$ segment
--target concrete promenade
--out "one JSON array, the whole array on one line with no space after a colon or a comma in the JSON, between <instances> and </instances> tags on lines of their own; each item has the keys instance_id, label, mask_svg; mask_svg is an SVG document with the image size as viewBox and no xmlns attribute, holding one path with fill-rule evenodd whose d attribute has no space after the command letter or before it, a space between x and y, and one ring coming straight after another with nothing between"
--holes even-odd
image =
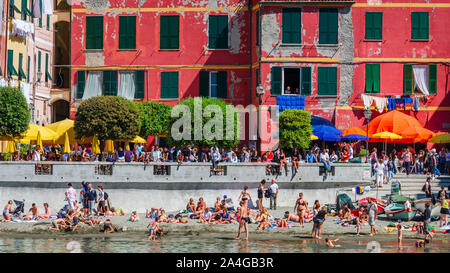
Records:
<instances>
[{"instance_id":1,"label":"concrete promenade","mask_svg":"<svg viewBox=\"0 0 450 273\"><path fill-rule=\"evenodd\" d=\"M203 197L209 206L213 206L215 199L219 196L227 195L236 202L243 187L248 185L253 201L257 199L257 186L262 179L266 179L268 187L272 178L276 179L280 189L278 200L278 206L293 206L299 192L304 192L307 199L311 204L317 199L322 203L335 203L336 192L359 185L370 185L370 166L366 164L337 163L333 165L335 171L327 176L322 173L323 169L322 164L301 164L297 173L293 172L290 165L287 173L283 170L282 174L266 173L266 163L252 163L220 164L217 172L212 171L210 163L186 163L179 165L175 163L148 164L140 163L66 162L42 162L42 166L35 162L0 162L0 205L4 205L10 199L25 200L27 209L35 202L41 209L44 202L49 203L51 210L55 212L64 206L64 192L69 181L78 191L81 187L81 180L89 181L95 186L102 185L110 197L113 206L123 208L127 211L136 210L144 213L146 208L161 207L167 210L179 210L185 208L187 201L191 197L197 201L199 197ZM169 174L163 171L165 167Z\"/></svg>"}]
</instances>

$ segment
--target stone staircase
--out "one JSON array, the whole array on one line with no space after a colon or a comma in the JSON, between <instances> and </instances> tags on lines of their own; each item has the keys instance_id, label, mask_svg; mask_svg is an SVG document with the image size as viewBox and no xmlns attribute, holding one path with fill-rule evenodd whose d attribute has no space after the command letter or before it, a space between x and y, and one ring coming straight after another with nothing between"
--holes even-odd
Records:
<instances>
[{"instance_id":1,"label":"stone staircase","mask_svg":"<svg viewBox=\"0 0 450 273\"><path fill-rule=\"evenodd\" d=\"M427 177L426 175L414 174L407 176L404 174L398 174L394 176L394 180L399 179L401 183L401 189L400 194L406 196L417 199L425 198L425 194L422 190L422 188L425 183ZM378 194L376 188L372 188L369 192L362 195L357 195L356 197L358 200L366 197L374 197L374 198L378 195L378 199L386 200L391 192L391 184L388 185L384 184L382 188L378 188ZM448 194L449 193L450 179L450 175L444 175L435 178L431 183L431 187L432 193L436 194L443 185ZM356 196L350 189L345 191L352 199Z\"/></svg>"}]
</instances>

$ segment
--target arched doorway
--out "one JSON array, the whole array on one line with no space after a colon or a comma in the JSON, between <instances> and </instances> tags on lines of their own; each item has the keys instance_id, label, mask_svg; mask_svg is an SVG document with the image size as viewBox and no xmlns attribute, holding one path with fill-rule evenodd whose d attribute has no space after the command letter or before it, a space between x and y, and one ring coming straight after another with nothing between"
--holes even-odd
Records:
<instances>
[{"instance_id":1,"label":"arched doorway","mask_svg":"<svg viewBox=\"0 0 450 273\"><path fill-rule=\"evenodd\" d=\"M59 101L55 101L52 105L53 114L52 119L52 123L56 122L69 118L70 112L70 107L69 102L68 102L64 100L57 100Z\"/></svg>"}]
</instances>

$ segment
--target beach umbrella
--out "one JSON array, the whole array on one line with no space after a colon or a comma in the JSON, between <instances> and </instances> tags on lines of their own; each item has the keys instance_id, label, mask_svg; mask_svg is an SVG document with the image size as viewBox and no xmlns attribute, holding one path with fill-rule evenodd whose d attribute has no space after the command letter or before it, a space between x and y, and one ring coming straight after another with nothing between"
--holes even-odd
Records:
<instances>
[{"instance_id":1,"label":"beach umbrella","mask_svg":"<svg viewBox=\"0 0 450 273\"><path fill-rule=\"evenodd\" d=\"M320 139L319 133L329 133L340 136L342 135L342 131L341 131L337 129L333 126L322 125L318 125L316 126L312 126L313 134L319 137Z\"/></svg>"},{"instance_id":2,"label":"beach umbrella","mask_svg":"<svg viewBox=\"0 0 450 273\"><path fill-rule=\"evenodd\" d=\"M77 142L75 138L74 121L69 119L64 119L66 120L59 121L46 126L44 127L53 130L56 134L55 141L54 139L54 144L61 144L59 145L65 144L66 139L65 134L66 133L67 133L69 138L69 142L72 144L76 142Z\"/></svg>"},{"instance_id":3,"label":"beach umbrella","mask_svg":"<svg viewBox=\"0 0 450 273\"><path fill-rule=\"evenodd\" d=\"M130 142L125 142L124 150L130 150L129 143Z\"/></svg>"},{"instance_id":4,"label":"beach umbrella","mask_svg":"<svg viewBox=\"0 0 450 273\"><path fill-rule=\"evenodd\" d=\"M379 132L381 133L374 134L370 136L372 142L378 142L375 140L379 139L383 141L383 150L385 150L385 155L386 153L386 148L387 140L402 139L402 136L389 132Z\"/></svg>"},{"instance_id":5,"label":"beach umbrella","mask_svg":"<svg viewBox=\"0 0 450 273\"><path fill-rule=\"evenodd\" d=\"M139 136L134 137L136 138L130 139L124 139L118 140L122 142L137 143L146 143L147 141L143 138Z\"/></svg>"},{"instance_id":6,"label":"beach umbrella","mask_svg":"<svg viewBox=\"0 0 450 273\"><path fill-rule=\"evenodd\" d=\"M342 136L342 140L347 141L362 141L367 139L368 138L364 135L356 134L349 134L351 135L347 135L343 137Z\"/></svg>"},{"instance_id":7,"label":"beach umbrella","mask_svg":"<svg viewBox=\"0 0 450 273\"><path fill-rule=\"evenodd\" d=\"M334 127L334 124L330 121L326 119L322 118L321 117L312 115L311 118L311 125L313 126L324 125Z\"/></svg>"},{"instance_id":8,"label":"beach umbrella","mask_svg":"<svg viewBox=\"0 0 450 273\"><path fill-rule=\"evenodd\" d=\"M313 133L320 139L326 141L340 141L342 138L341 139L340 135L331 133L332 132L316 132L318 133Z\"/></svg>"},{"instance_id":9,"label":"beach umbrella","mask_svg":"<svg viewBox=\"0 0 450 273\"><path fill-rule=\"evenodd\" d=\"M431 131L427 129L421 127L415 126L411 126L400 130L399 135L400 135L405 139L410 139L417 140L413 142L420 142L425 141L433 137L434 135L435 134Z\"/></svg>"},{"instance_id":10,"label":"beach umbrella","mask_svg":"<svg viewBox=\"0 0 450 273\"><path fill-rule=\"evenodd\" d=\"M403 129L411 126L415 126L422 127L417 119L411 116L405 114L396 110L394 110L387 113L381 115L373 119L369 124L369 136L377 133L384 132L389 132L397 134Z\"/></svg>"},{"instance_id":11,"label":"beach umbrella","mask_svg":"<svg viewBox=\"0 0 450 273\"><path fill-rule=\"evenodd\" d=\"M64 152L65 154L69 154L71 153L70 144L68 132L65 132L65 137L64 148Z\"/></svg>"},{"instance_id":12,"label":"beach umbrella","mask_svg":"<svg viewBox=\"0 0 450 273\"><path fill-rule=\"evenodd\" d=\"M17 148L14 141L8 141L7 148L7 153L15 153L17 150Z\"/></svg>"},{"instance_id":13,"label":"beach umbrella","mask_svg":"<svg viewBox=\"0 0 450 273\"><path fill-rule=\"evenodd\" d=\"M13 137L8 135L3 135L5 136L0 136L0 141L14 141L14 138Z\"/></svg>"},{"instance_id":14,"label":"beach umbrella","mask_svg":"<svg viewBox=\"0 0 450 273\"><path fill-rule=\"evenodd\" d=\"M24 132L21 136L19 140L20 143L25 144L30 144L32 140L33 142L37 142L38 134L40 135L40 142L42 146L42 142L53 143L53 142L57 135L54 131L45 127L33 124L29 124L28 130Z\"/></svg>"},{"instance_id":15,"label":"beach umbrella","mask_svg":"<svg viewBox=\"0 0 450 273\"><path fill-rule=\"evenodd\" d=\"M114 153L114 144L112 140L106 140L105 145L105 149L104 151L108 153Z\"/></svg>"},{"instance_id":16,"label":"beach umbrella","mask_svg":"<svg viewBox=\"0 0 450 273\"><path fill-rule=\"evenodd\" d=\"M310 138L310 140L315 140L319 139L317 136L313 135L311 135Z\"/></svg>"},{"instance_id":17,"label":"beach umbrella","mask_svg":"<svg viewBox=\"0 0 450 273\"><path fill-rule=\"evenodd\" d=\"M446 133L442 134L440 134L430 139L429 142L436 143L442 143L447 144L445 143L450 143L450 134Z\"/></svg>"},{"instance_id":18,"label":"beach umbrella","mask_svg":"<svg viewBox=\"0 0 450 273\"><path fill-rule=\"evenodd\" d=\"M92 144L92 148L91 150L92 154L100 154L100 152L101 154L99 141L96 135L93 137Z\"/></svg>"},{"instance_id":19,"label":"beach umbrella","mask_svg":"<svg viewBox=\"0 0 450 273\"><path fill-rule=\"evenodd\" d=\"M38 131L37 136L36 145L41 147L41 149L43 148L42 141L41 133L42 132Z\"/></svg>"},{"instance_id":20,"label":"beach umbrella","mask_svg":"<svg viewBox=\"0 0 450 273\"><path fill-rule=\"evenodd\" d=\"M356 127L349 127L351 128L347 128L341 131L343 132L342 135L344 137L350 135L361 135L365 136L367 135L366 131L360 128Z\"/></svg>"}]
</instances>

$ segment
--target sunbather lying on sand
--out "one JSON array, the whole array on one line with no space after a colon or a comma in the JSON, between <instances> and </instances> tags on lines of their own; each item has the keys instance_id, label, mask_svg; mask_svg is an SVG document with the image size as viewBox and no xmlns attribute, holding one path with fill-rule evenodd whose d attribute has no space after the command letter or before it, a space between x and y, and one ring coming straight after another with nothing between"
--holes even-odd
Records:
<instances>
[{"instance_id":1,"label":"sunbather lying on sand","mask_svg":"<svg viewBox=\"0 0 450 273\"><path fill-rule=\"evenodd\" d=\"M340 239L331 240L328 238L326 238L325 241L327 246L332 248L335 247L342 247L339 245L335 245L333 244L339 240Z\"/></svg>"}]
</instances>

